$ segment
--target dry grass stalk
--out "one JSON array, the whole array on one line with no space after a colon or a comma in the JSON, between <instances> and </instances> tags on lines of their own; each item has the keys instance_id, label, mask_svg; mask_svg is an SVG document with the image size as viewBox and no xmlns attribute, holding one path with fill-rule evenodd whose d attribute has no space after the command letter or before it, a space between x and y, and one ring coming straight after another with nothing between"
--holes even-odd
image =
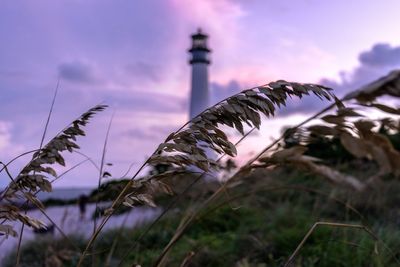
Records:
<instances>
[{"instance_id":1,"label":"dry grass stalk","mask_svg":"<svg viewBox=\"0 0 400 267\"><path fill-rule=\"evenodd\" d=\"M44 226L43 223L22 213L19 207L13 204L15 200L22 199L31 202L38 207L41 212L44 213L44 208L42 204L35 194L38 190L49 192L53 189L49 180L49 176L57 178L55 170L47 165L57 164L65 166L65 161L60 153L66 150L71 152L75 149L79 149L79 147L75 142L77 136L86 134L81 127L86 125L94 114L103 110L107 107L104 105L98 105L88 110L52 139L42 148L34 152L32 159L21 171L14 179L7 170L6 165L1 169L6 171L11 181L10 183L2 193L0 199L11 204L2 204L0 208L0 219L4 219L0 225L0 232L7 235L11 234L16 236L16 232L12 230L11 224L5 224L6 221L18 221L31 227L40 228Z\"/></svg>"},{"instance_id":2,"label":"dry grass stalk","mask_svg":"<svg viewBox=\"0 0 400 267\"><path fill-rule=\"evenodd\" d=\"M91 238L78 264L80 266L87 251L97 237L101 230L123 198L123 203L128 206L143 205L155 206L151 194L136 193L143 190L160 190L168 194L172 192L168 185L160 184L160 179L156 175L145 179L133 180L146 164L171 164L176 167L185 169L191 166L195 166L205 172L217 169L217 163L206 155L206 148L218 154L227 154L235 157L237 152L234 144L229 141L227 135L218 126L223 125L234 128L244 135L243 122L252 127L260 128L261 120L260 113L268 117L273 116L276 108L285 105L287 97L308 95L310 92L321 98L331 100L336 98L327 87L313 84L307 84L293 83L280 80L266 85L246 90L222 101L201 113L174 133L170 134L152 155L139 169L111 206L109 213L103 220L95 234Z\"/></svg>"}]
</instances>

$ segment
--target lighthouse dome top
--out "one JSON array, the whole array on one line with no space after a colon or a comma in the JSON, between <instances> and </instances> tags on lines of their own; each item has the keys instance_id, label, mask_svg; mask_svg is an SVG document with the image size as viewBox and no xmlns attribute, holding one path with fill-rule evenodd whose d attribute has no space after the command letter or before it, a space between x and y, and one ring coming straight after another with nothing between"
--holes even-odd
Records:
<instances>
[{"instance_id":1,"label":"lighthouse dome top","mask_svg":"<svg viewBox=\"0 0 400 267\"><path fill-rule=\"evenodd\" d=\"M200 51L210 52L211 50L208 48L207 43L208 35L204 34L201 29L200 27L195 34L191 35L192 41L192 46L189 50L189 52Z\"/></svg>"},{"instance_id":2,"label":"lighthouse dome top","mask_svg":"<svg viewBox=\"0 0 400 267\"><path fill-rule=\"evenodd\" d=\"M193 39L205 39L209 36L203 33L201 28L198 28L196 33L191 35Z\"/></svg>"}]
</instances>

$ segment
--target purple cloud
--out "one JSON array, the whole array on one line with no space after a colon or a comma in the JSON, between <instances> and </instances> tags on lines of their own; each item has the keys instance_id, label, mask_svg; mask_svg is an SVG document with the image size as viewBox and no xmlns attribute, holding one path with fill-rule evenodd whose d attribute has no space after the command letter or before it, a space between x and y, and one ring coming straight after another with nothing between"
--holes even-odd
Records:
<instances>
[{"instance_id":1,"label":"purple cloud","mask_svg":"<svg viewBox=\"0 0 400 267\"><path fill-rule=\"evenodd\" d=\"M374 45L371 49L360 53L358 58L359 60L359 64L353 71L342 71L340 74L341 78L339 80L323 79L319 82L334 89L337 95L342 96L347 93L375 80L380 77L385 75L395 68L400 67L400 46L390 46L389 44L379 43Z\"/></svg>"},{"instance_id":2,"label":"purple cloud","mask_svg":"<svg viewBox=\"0 0 400 267\"><path fill-rule=\"evenodd\" d=\"M363 52L359 55L359 61L363 64L368 66L381 67L386 67L390 66L395 67L399 66L400 62L400 47L393 47L388 44L380 43L373 46L371 50Z\"/></svg>"},{"instance_id":3,"label":"purple cloud","mask_svg":"<svg viewBox=\"0 0 400 267\"><path fill-rule=\"evenodd\" d=\"M378 43L369 50L360 53L358 57L359 61L359 65L354 69L350 71L341 71L339 80L334 80L325 78L321 79L318 83L334 89L334 93L339 97L341 97L348 93L361 87L385 75L395 68L400 66L400 47L393 47L388 44L384 44ZM289 115L295 113L300 113L307 114L316 112L328 105L327 101L322 101L314 96L308 96L300 101L296 100L292 101L278 113L281 115Z\"/></svg>"},{"instance_id":4,"label":"purple cloud","mask_svg":"<svg viewBox=\"0 0 400 267\"><path fill-rule=\"evenodd\" d=\"M90 65L79 61L73 61L75 62L71 62L61 63L58 67L59 74L61 78L66 80L68 81L82 83L92 83L96 81L96 79L94 76L92 68Z\"/></svg>"},{"instance_id":5,"label":"purple cloud","mask_svg":"<svg viewBox=\"0 0 400 267\"><path fill-rule=\"evenodd\" d=\"M163 80L163 76L162 69L159 65L147 63L145 62L137 62L135 63L126 64L125 69L127 73L127 74L133 76L133 77L157 83L162 81Z\"/></svg>"}]
</instances>

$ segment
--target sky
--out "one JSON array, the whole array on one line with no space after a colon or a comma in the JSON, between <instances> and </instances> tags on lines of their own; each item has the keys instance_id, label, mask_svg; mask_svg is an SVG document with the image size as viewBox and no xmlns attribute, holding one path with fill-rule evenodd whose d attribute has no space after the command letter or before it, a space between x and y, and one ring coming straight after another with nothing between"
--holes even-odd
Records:
<instances>
[{"instance_id":1,"label":"sky","mask_svg":"<svg viewBox=\"0 0 400 267\"><path fill-rule=\"evenodd\" d=\"M59 89L46 138L47 141L87 109L99 103L109 104L108 110L95 117L86 129L88 135L78 140L82 152L99 164L108 124L113 119L106 154L106 161L114 164L107 169L116 177L121 177L131 165L130 175L172 130L176 129L188 119L188 100L190 89L190 71L188 49L190 45L190 35L200 27L209 35L209 45L211 49L210 86L213 102L250 87L281 79L290 81L320 83L332 87L338 97L375 79L400 66L400 32L399 1L345 0L331 1L305 0L284 1L274 0L204 0L200 1L164 0L131 1L125 0L28 0L24 1L2 0L0 4L0 160L6 162L21 153L38 148L56 85L60 81ZM250 139L268 142L271 134L278 134L281 126L293 124L325 105L316 98L308 98L303 101L294 101L273 120L265 123L260 134L256 134ZM95 167L87 162L67 174L55 186L62 187L95 186L99 175ZM66 155L68 168L83 160L82 155ZM11 173L16 174L29 157L23 157L10 167ZM258 147L259 141L249 143L244 150L253 151ZM0 185L7 184L7 178L0 174ZM59 174L67 169L59 168Z\"/></svg>"}]
</instances>

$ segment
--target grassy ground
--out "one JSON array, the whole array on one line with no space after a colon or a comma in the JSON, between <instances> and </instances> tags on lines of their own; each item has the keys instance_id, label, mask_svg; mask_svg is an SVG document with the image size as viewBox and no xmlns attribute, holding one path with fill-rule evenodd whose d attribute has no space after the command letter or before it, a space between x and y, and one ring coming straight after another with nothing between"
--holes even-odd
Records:
<instances>
[{"instance_id":1,"label":"grassy ground","mask_svg":"<svg viewBox=\"0 0 400 267\"><path fill-rule=\"evenodd\" d=\"M258 171L245 179L245 183L231 190L201 214L170 252L163 266L180 266L184 259L188 259L187 266L282 266L311 227L318 221L368 225L382 242L377 242L367 233L361 229L339 228L324 226L317 228L304 245L292 266L400 266L395 258L399 257L400 241L400 230L398 226L400 219L400 213L398 208L400 183L391 179L362 194L358 194L329 184L319 177L287 168L274 172ZM122 266L130 266L134 263L143 266L151 266L173 235L188 207L194 208L208 193L201 190L201 184L190 192L179 205L146 234L134 247L130 247L145 229L118 229L102 233L94 249L98 252L95 257L88 256L87 266L91 266L90 261L95 260L95 266L115 266L123 256L127 253ZM46 259L56 258L66 266L75 266L79 255L72 252L66 243L49 239L43 239L25 243L22 252L22 266L44 266ZM13 266L15 256L11 255L3 266ZM74 240L80 247L84 247L84 240L75 236ZM351 165L341 165L341 169L354 170ZM392 252L385 248L383 242L392 249ZM109 253L115 240L116 247ZM160 202L166 204L166 199ZM235 200L227 201L230 197Z\"/></svg>"}]
</instances>

